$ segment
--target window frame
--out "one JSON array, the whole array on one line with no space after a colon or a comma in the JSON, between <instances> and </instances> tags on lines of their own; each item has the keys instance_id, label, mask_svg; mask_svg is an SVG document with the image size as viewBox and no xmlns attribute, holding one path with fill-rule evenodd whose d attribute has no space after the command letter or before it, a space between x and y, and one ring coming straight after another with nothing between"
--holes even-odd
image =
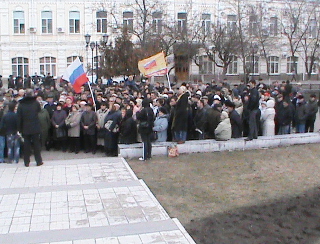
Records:
<instances>
[{"instance_id":1,"label":"window frame","mask_svg":"<svg viewBox=\"0 0 320 244\"><path fill-rule=\"evenodd\" d=\"M134 16L133 11L124 11L123 14L123 28L128 31L131 32L133 32L134 26L133 22L134 18Z\"/></svg>"},{"instance_id":2,"label":"window frame","mask_svg":"<svg viewBox=\"0 0 320 244\"><path fill-rule=\"evenodd\" d=\"M24 57L15 57L11 59L12 75L17 76L19 76L24 77L24 76L29 74L29 59ZM19 68L22 72L22 73L19 72ZM20 62L20 60L22 61L24 62ZM13 61L16 60L16 62Z\"/></svg>"},{"instance_id":3,"label":"window frame","mask_svg":"<svg viewBox=\"0 0 320 244\"><path fill-rule=\"evenodd\" d=\"M24 11L13 11L13 33L18 35L20 34L24 34L26 33L25 26L25 18ZM22 14L22 17L18 18L20 17L16 16L20 14L18 13Z\"/></svg>"},{"instance_id":4,"label":"window frame","mask_svg":"<svg viewBox=\"0 0 320 244\"><path fill-rule=\"evenodd\" d=\"M69 33L72 34L79 34L80 32L80 11L69 11ZM78 16L78 18L72 18L71 14L77 14Z\"/></svg>"},{"instance_id":5,"label":"window frame","mask_svg":"<svg viewBox=\"0 0 320 244\"><path fill-rule=\"evenodd\" d=\"M54 57L49 56L39 57L39 66L40 74L44 75L46 76L49 72L52 76L56 76L57 61L58 60ZM50 62L47 62L48 61Z\"/></svg>"},{"instance_id":6,"label":"window frame","mask_svg":"<svg viewBox=\"0 0 320 244\"><path fill-rule=\"evenodd\" d=\"M269 74L272 75L279 75L280 73L280 58L277 56L269 56L268 58ZM277 72L273 72L276 70L277 70Z\"/></svg>"},{"instance_id":7,"label":"window frame","mask_svg":"<svg viewBox=\"0 0 320 244\"><path fill-rule=\"evenodd\" d=\"M236 55L232 55L230 62L228 66L227 73L227 75L236 75L240 74L238 72L238 57ZM231 69L231 73L230 71Z\"/></svg>"},{"instance_id":8,"label":"window frame","mask_svg":"<svg viewBox=\"0 0 320 244\"><path fill-rule=\"evenodd\" d=\"M52 11L41 11L41 33L44 34L52 34L53 32L53 25L52 20L53 22L52 15ZM43 15L45 13L49 13L51 14L51 18L44 18ZM47 31L44 31L44 27L45 29ZM50 30L51 27L51 32ZM45 24L44 22L45 20Z\"/></svg>"},{"instance_id":9,"label":"window frame","mask_svg":"<svg viewBox=\"0 0 320 244\"><path fill-rule=\"evenodd\" d=\"M97 33L101 33L103 34L107 33L108 29L108 22L107 15L107 11L101 10L96 12L96 31Z\"/></svg>"}]
</instances>

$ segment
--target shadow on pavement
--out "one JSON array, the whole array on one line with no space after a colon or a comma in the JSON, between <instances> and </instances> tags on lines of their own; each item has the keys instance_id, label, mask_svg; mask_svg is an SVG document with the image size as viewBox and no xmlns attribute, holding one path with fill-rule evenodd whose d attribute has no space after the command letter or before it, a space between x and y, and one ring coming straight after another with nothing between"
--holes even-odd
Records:
<instances>
[{"instance_id":1,"label":"shadow on pavement","mask_svg":"<svg viewBox=\"0 0 320 244\"><path fill-rule=\"evenodd\" d=\"M261 205L239 208L232 211L216 214L210 217L190 222L185 228L194 239L196 243L209 244L207 243L222 244L232 244L239 243L243 244L247 243L262 244L288 243L292 244L297 243L302 243L309 244L320 243L320 187L317 187L298 195L288 198L279 199Z\"/></svg>"}]
</instances>

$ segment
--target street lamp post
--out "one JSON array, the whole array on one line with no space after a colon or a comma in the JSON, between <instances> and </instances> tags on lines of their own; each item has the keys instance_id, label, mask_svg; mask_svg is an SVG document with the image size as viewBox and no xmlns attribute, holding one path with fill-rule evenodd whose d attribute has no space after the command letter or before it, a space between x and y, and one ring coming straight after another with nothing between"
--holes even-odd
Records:
<instances>
[{"instance_id":1,"label":"street lamp post","mask_svg":"<svg viewBox=\"0 0 320 244\"><path fill-rule=\"evenodd\" d=\"M214 66L213 67L214 71L213 69L214 76L214 80L216 80L216 62L215 58L217 58L215 56L216 52L216 48L217 47L213 46L212 46L211 50L212 48L213 58L213 64Z\"/></svg>"},{"instance_id":2,"label":"street lamp post","mask_svg":"<svg viewBox=\"0 0 320 244\"><path fill-rule=\"evenodd\" d=\"M96 75L96 82L95 80L96 84L99 78L98 64L99 60L98 55L98 49L100 46L98 42L99 41L94 41L90 42L91 36L90 34L87 34L83 37L85 37L86 45L87 50L89 45L91 49L92 62L91 67L92 78L92 82L93 82L93 78L94 62L94 49L96 49L96 63L95 67ZM103 43L107 43L108 41L108 34L104 34L102 37L102 41Z\"/></svg>"},{"instance_id":3,"label":"street lamp post","mask_svg":"<svg viewBox=\"0 0 320 244\"><path fill-rule=\"evenodd\" d=\"M252 45L251 44L252 52L252 79L254 79L255 69L255 54L258 50L258 45L256 44Z\"/></svg>"}]
</instances>

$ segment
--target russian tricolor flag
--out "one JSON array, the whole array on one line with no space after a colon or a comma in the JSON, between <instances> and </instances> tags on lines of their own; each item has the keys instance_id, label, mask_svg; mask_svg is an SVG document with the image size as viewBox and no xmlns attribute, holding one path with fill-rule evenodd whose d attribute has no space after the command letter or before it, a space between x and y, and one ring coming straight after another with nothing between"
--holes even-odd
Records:
<instances>
[{"instance_id":1,"label":"russian tricolor flag","mask_svg":"<svg viewBox=\"0 0 320 244\"><path fill-rule=\"evenodd\" d=\"M83 84L87 83L89 79L88 78L84 70L83 65L80 60L78 56L67 68L65 74L63 75L63 79L68 81L72 84L74 89L76 93L80 93L81 91L81 86L83 86Z\"/></svg>"}]
</instances>

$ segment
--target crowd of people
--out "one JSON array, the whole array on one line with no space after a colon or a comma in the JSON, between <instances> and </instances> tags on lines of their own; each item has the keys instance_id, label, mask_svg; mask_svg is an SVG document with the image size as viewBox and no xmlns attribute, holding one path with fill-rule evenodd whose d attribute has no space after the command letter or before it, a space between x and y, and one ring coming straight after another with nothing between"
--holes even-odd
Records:
<instances>
[{"instance_id":1,"label":"crowd of people","mask_svg":"<svg viewBox=\"0 0 320 244\"><path fill-rule=\"evenodd\" d=\"M226 140L243 137L247 140L252 140L262 136L270 136L281 134L313 132L316 115L318 111L318 102L316 94L307 95L299 83L293 86L289 81L277 82L267 85L261 81L252 80L247 83L242 81L238 84L230 86L227 81L206 83L199 81L192 83L183 83L170 89L161 82L151 84L149 80L135 80L134 76L129 76L124 82L116 83L84 85L80 94L75 94L71 84L62 80L58 85L49 76L42 80L26 77L27 82L21 82L21 78L12 81L12 77L9 78L8 90L1 86L0 107L0 162L4 162L4 155L7 154L8 162L18 162L21 153L23 155L25 166L29 166L32 145L37 164L42 166L41 149L78 153L82 150L86 153L94 154L99 150L110 156L118 156L118 144L128 144L143 142L143 152L140 160L147 160L151 158L152 142L174 141L181 144L188 140L200 140L205 139Z\"/></svg>"}]
</instances>

